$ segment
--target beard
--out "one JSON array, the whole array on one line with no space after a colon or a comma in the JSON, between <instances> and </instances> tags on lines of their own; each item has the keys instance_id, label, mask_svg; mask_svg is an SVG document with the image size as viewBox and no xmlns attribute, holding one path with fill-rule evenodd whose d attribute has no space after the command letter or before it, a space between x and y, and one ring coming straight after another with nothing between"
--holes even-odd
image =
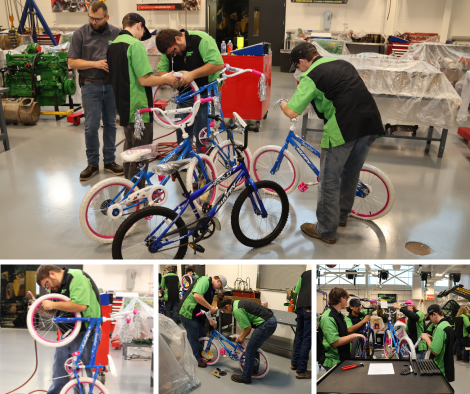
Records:
<instances>
[{"instance_id":1,"label":"beard","mask_svg":"<svg viewBox=\"0 0 470 394\"><path fill-rule=\"evenodd\" d=\"M105 23L101 26L100 26L97 28L95 28L90 22L90 25L94 31L98 33L102 33L106 28L107 26L107 22Z\"/></svg>"}]
</instances>

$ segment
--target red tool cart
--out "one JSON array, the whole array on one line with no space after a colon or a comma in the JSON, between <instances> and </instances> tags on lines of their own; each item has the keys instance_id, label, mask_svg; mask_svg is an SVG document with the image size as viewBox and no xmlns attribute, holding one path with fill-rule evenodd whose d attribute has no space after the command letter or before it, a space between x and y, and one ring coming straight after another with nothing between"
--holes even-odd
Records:
<instances>
[{"instance_id":1,"label":"red tool cart","mask_svg":"<svg viewBox=\"0 0 470 394\"><path fill-rule=\"evenodd\" d=\"M260 101L258 93L259 91L259 76L249 73L245 73L233 78L226 80L222 88L222 111L226 119L233 118L233 112L237 112L243 119L260 121L266 118L270 106L271 88L272 62L272 54L262 56L248 56L222 55L224 62L236 68L253 69L262 72L266 75L267 96L264 101Z\"/></svg>"}]
</instances>

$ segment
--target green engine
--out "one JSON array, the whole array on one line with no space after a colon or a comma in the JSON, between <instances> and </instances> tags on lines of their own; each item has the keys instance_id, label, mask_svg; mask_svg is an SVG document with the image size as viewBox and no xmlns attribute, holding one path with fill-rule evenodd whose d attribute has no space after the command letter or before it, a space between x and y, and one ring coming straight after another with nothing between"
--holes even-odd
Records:
<instances>
[{"instance_id":1,"label":"green engine","mask_svg":"<svg viewBox=\"0 0 470 394\"><path fill-rule=\"evenodd\" d=\"M57 105L64 105L68 95L73 95L76 91L76 85L74 80L69 78L67 52L64 51L55 53L46 54L40 52L40 47L36 44L29 44L26 50L26 54L12 55L6 54L6 64L7 72L4 77L4 86L10 88L10 92L6 96L14 98L22 98L29 97L34 98L42 106L54 106L56 102L54 97L57 97Z\"/></svg>"}]
</instances>

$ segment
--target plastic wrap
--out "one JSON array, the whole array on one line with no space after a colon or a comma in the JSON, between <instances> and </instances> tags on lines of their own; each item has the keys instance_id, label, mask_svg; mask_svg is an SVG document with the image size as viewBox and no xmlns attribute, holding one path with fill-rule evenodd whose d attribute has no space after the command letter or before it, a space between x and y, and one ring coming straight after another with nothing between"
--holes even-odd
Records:
<instances>
[{"instance_id":1,"label":"plastic wrap","mask_svg":"<svg viewBox=\"0 0 470 394\"><path fill-rule=\"evenodd\" d=\"M259 86L258 84L259 89L258 96L259 94L260 101L264 101L267 97L266 74L262 74L259 80Z\"/></svg>"},{"instance_id":2,"label":"plastic wrap","mask_svg":"<svg viewBox=\"0 0 470 394\"><path fill-rule=\"evenodd\" d=\"M58 52L67 51L69 51L68 50L70 46L70 42L66 42L66 43L60 45L54 46L41 46L41 50L43 53L50 54L57 54Z\"/></svg>"},{"instance_id":3,"label":"plastic wrap","mask_svg":"<svg viewBox=\"0 0 470 394\"><path fill-rule=\"evenodd\" d=\"M457 92L459 93L462 99L462 105L461 105L457 115L457 122L462 125L467 121L469 115L470 95L470 71L467 71L461 79L457 83L455 87Z\"/></svg>"},{"instance_id":4,"label":"plastic wrap","mask_svg":"<svg viewBox=\"0 0 470 394\"><path fill-rule=\"evenodd\" d=\"M192 160L198 160L195 158L191 159L185 159L178 161L173 161L166 163L157 165L152 167L151 171L158 175L162 175L167 176L171 175L178 171L180 171L185 168L188 168L191 163Z\"/></svg>"},{"instance_id":5,"label":"plastic wrap","mask_svg":"<svg viewBox=\"0 0 470 394\"><path fill-rule=\"evenodd\" d=\"M424 42L426 43L412 44L409 49L401 58L403 60L421 60L431 65L444 73L451 83L454 86L470 68L465 62L459 62L459 58L463 57L470 58L470 46L441 44L434 42Z\"/></svg>"},{"instance_id":6,"label":"plastic wrap","mask_svg":"<svg viewBox=\"0 0 470 394\"><path fill-rule=\"evenodd\" d=\"M134 126L134 138L138 140L142 139L143 133L145 129L145 125L143 121L143 117L139 110L136 110L134 114L135 123Z\"/></svg>"},{"instance_id":7,"label":"plastic wrap","mask_svg":"<svg viewBox=\"0 0 470 394\"><path fill-rule=\"evenodd\" d=\"M313 41L315 41L320 45L328 52L334 54L347 55L351 54L350 53L344 40L321 39L320 39L316 39Z\"/></svg>"},{"instance_id":8,"label":"plastic wrap","mask_svg":"<svg viewBox=\"0 0 470 394\"><path fill-rule=\"evenodd\" d=\"M398 59L393 57L360 57L353 55L339 55L329 54L318 44L313 42L321 56L341 59L349 62L354 65L368 89L372 94L377 104L384 123L417 124L446 128L448 129L453 127L457 112L462 100L443 73L424 61L414 61Z\"/></svg>"},{"instance_id":9,"label":"plastic wrap","mask_svg":"<svg viewBox=\"0 0 470 394\"><path fill-rule=\"evenodd\" d=\"M165 394L170 393L175 394L198 393L201 384L196 375L197 367L197 362L194 356L185 331L175 324L173 320L161 314L159 314L159 363L159 394Z\"/></svg>"},{"instance_id":10,"label":"plastic wrap","mask_svg":"<svg viewBox=\"0 0 470 394\"><path fill-rule=\"evenodd\" d=\"M143 41L142 42L147 52L147 54L159 54L159 52L156 45L156 40L155 36L152 36L150 39Z\"/></svg>"},{"instance_id":11,"label":"plastic wrap","mask_svg":"<svg viewBox=\"0 0 470 394\"><path fill-rule=\"evenodd\" d=\"M136 162L153 159L159 156L163 152L158 144L153 144L149 145L144 145L135 147L125 151L121 153L121 159L125 162ZM165 150L166 152L166 147Z\"/></svg>"},{"instance_id":12,"label":"plastic wrap","mask_svg":"<svg viewBox=\"0 0 470 394\"><path fill-rule=\"evenodd\" d=\"M149 339L153 338L152 330L154 327L154 309L138 298L134 298L126 307L118 312L124 312L136 310L139 311L137 315L131 315L132 319L129 323L126 318L117 319L113 333L113 338L119 337L123 341L123 333L126 338L145 339ZM124 328L127 323L128 328ZM127 329L129 330L128 334L126 333ZM135 336L140 333L140 336ZM137 327L135 326L137 321Z\"/></svg>"},{"instance_id":13,"label":"plastic wrap","mask_svg":"<svg viewBox=\"0 0 470 394\"><path fill-rule=\"evenodd\" d=\"M61 45L67 43L71 43L74 31L70 33L61 33L60 39L58 44Z\"/></svg>"}]
</instances>

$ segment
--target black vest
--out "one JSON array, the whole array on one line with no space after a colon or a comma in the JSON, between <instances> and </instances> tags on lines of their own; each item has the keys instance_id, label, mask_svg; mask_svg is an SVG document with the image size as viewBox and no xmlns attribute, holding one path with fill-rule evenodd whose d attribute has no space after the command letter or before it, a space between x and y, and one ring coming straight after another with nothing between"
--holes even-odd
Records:
<instances>
[{"instance_id":1,"label":"black vest","mask_svg":"<svg viewBox=\"0 0 470 394\"><path fill-rule=\"evenodd\" d=\"M201 304L197 303L192 312L192 320L196 320L204 324L205 319L207 318L203 315L196 317L196 316L201 310L207 312L208 310L207 308L202 306ZM209 277L209 287L203 297L211 306L215 292L212 286L212 279L213 278ZM185 293L183 297L180 301L177 308L177 312L179 313L182 306L185 301L191 292L194 286L201 278L197 278L197 280L193 282Z\"/></svg>"},{"instance_id":2,"label":"black vest","mask_svg":"<svg viewBox=\"0 0 470 394\"><path fill-rule=\"evenodd\" d=\"M297 298L296 307L299 308L311 308L312 301L311 290L312 286L311 285L311 270L309 270L304 272L301 276L301 288Z\"/></svg>"},{"instance_id":3,"label":"black vest","mask_svg":"<svg viewBox=\"0 0 470 394\"><path fill-rule=\"evenodd\" d=\"M330 307L331 310L329 316L333 318L335 321L338 329L338 333L340 337L348 336L347 325L345 321L344 316L333 307ZM337 348L341 361L350 359L351 352L350 347L350 343L344 345Z\"/></svg>"},{"instance_id":4,"label":"black vest","mask_svg":"<svg viewBox=\"0 0 470 394\"><path fill-rule=\"evenodd\" d=\"M446 334L446 338L444 358L443 360L444 362L445 377L449 382L453 382L455 380L455 376L454 359L453 355L454 341L454 331L451 325L443 329ZM438 325L442 323L446 319L442 319Z\"/></svg>"},{"instance_id":5,"label":"black vest","mask_svg":"<svg viewBox=\"0 0 470 394\"><path fill-rule=\"evenodd\" d=\"M164 275L166 291L167 291L168 297L167 297L169 302L179 301L179 280L178 276L174 275Z\"/></svg>"}]
</instances>

